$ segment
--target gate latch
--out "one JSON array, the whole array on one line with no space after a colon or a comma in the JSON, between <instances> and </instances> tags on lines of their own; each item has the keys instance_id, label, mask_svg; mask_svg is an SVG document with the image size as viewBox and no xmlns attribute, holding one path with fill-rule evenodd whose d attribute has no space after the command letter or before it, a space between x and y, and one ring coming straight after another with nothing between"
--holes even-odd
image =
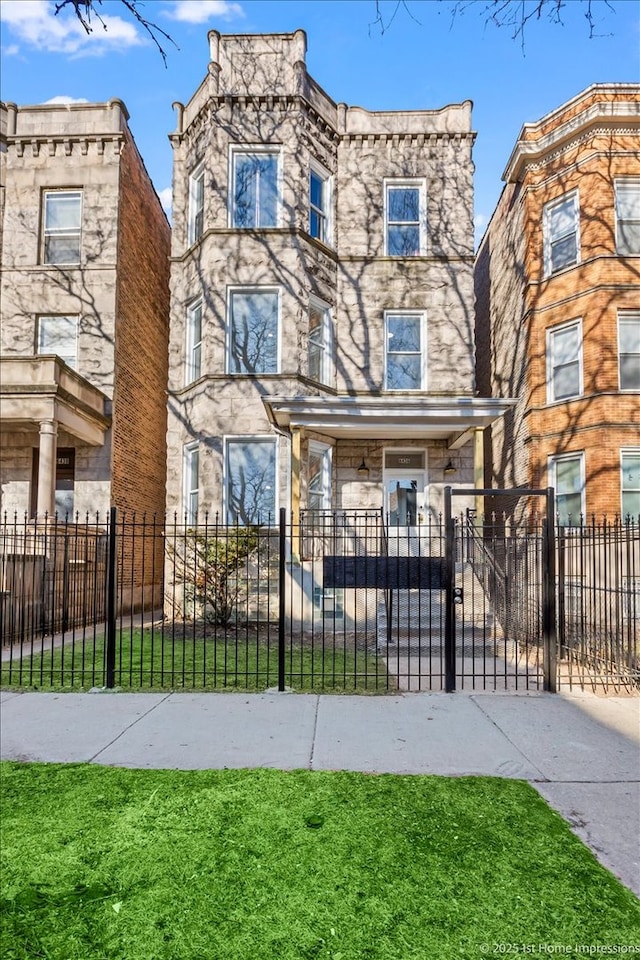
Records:
<instances>
[{"instance_id":1,"label":"gate latch","mask_svg":"<svg viewBox=\"0 0 640 960\"><path fill-rule=\"evenodd\" d=\"M463 587L453 587L453 600L454 604L463 604Z\"/></svg>"}]
</instances>

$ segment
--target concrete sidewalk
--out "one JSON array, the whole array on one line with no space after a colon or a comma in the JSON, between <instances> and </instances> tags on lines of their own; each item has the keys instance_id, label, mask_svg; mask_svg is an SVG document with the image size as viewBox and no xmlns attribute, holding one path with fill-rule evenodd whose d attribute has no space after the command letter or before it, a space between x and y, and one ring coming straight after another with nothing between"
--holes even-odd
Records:
<instances>
[{"instance_id":1,"label":"concrete sidewalk","mask_svg":"<svg viewBox=\"0 0 640 960\"><path fill-rule=\"evenodd\" d=\"M51 762L87 762L122 767L187 769L256 767L452 775L488 775L528 780L557 809L600 861L640 897L640 699L550 694L413 694L380 697L289 694L18 693L2 692L1 758Z\"/></svg>"}]
</instances>

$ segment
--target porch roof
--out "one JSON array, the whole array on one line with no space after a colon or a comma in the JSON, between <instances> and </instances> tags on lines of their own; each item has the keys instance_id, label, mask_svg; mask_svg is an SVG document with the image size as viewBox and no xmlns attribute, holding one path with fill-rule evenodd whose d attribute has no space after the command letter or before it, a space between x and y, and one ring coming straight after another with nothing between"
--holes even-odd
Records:
<instances>
[{"instance_id":1,"label":"porch roof","mask_svg":"<svg viewBox=\"0 0 640 960\"><path fill-rule=\"evenodd\" d=\"M337 396L319 397L301 396L289 397L275 396L262 398L270 420L279 430L303 429L335 439L445 439L452 450L469 441L473 430L486 427L505 414L517 401L513 399L501 399L470 397L402 396L386 395L382 396Z\"/></svg>"},{"instance_id":2,"label":"porch roof","mask_svg":"<svg viewBox=\"0 0 640 960\"><path fill-rule=\"evenodd\" d=\"M13 429L23 430L27 427L36 427L44 421L54 421L69 434L83 444L102 446L111 421L108 411L109 398L56 356L40 355L25 357L1 357L0 362L0 423L3 433L7 434Z\"/></svg>"}]
</instances>

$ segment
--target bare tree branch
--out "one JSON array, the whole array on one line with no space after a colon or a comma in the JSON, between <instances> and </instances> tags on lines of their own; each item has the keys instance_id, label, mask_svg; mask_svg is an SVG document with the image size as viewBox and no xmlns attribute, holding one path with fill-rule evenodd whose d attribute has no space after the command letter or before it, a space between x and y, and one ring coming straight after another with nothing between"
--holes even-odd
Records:
<instances>
[{"instance_id":1,"label":"bare tree branch","mask_svg":"<svg viewBox=\"0 0 640 960\"><path fill-rule=\"evenodd\" d=\"M382 36L390 27L399 11L403 9L413 21L419 25L423 24L414 16L409 7L408 0L396 0L393 11L386 24L382 12L380 0L375 0L375 7L376 15L375 20L369 23L369 35L371 35L371 28L377 26Z\"/></svg>"},{"instance_id":2,"label":"bare tree branch","mask_svg":"<svg viewBox=\"0 0 640 960\"><path fill-rule=\"evenodd\" d=\"M570 0L454 0L448 0L453 19L470 11L477 12L484 21L485 25L490 23L497 27L507 27L511 32L512 39L519 39L523 52L525 44L525 33L527 26L533 22L544 20L559 25L564 25L564 15ZM598 14L599 10L605 8L610 13L615 13L615 8L611 0L571 0L572 6L580 3L587 21L590 39L602 35L597 32L599 19Z\"/></svg>"},{"instance_id":3,"label":"bare tree branch","mask_svg":"<svg viewBox=\"0 0 640 960\"><path fill-rule=\"evenodd\" d=\"M97 7L102 5L104 0L57 0L55 7L55 15L70 5L87 34L93 33L92 18L98 21L106 32L108 28ZM145 4L140 0L119 0L129 13L151 38L159 51L166 66L167 62L167 54L160 41L159 37L167 40L179 49L173 38L155 23L143 16L139 9Z\"/></svg>"}]
</instances>

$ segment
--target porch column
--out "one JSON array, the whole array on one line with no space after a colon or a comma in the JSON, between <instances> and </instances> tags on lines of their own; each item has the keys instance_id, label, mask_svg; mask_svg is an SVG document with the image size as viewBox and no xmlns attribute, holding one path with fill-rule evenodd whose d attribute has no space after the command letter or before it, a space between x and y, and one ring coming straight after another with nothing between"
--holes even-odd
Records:
<instances>
[{"instance_id":1,"label":"porch column","mask_svg":"<svg viewBox=\"0 0 640 960\"><path fill-rule=\"evenodd\" d=\"M484 466L484 428L476 428L474 432L474 487L477 489L485 489ZM481 524L484 511L484 498L479 496L475 498L476 522L476 526Z\"/></svg>"},{"instance_id":2,"label":"porch column","mask_svg":"<svg viewBox=\"0 0 640 960\"><path fill-rule=\"evenodd\" d=\"M292 521L292 547L293 559L298 559L300 555L300 514L301 492L301 454L303 431L298 427L293 427L291 431L291 499Z\"/></svg>"},{"instance_id":3,"label":"porch column","mask_svg":"<svg viewBox=\"0 0 640 960\"><path fill-rule=\"evenodd\" d=\"M57 450L57 431L58 427L56 421L41 421L39 427L39 450L37 496L37 519L43 518L45 514L53 515L54 511L55 499L55 485Z\"/></svg>"}]
</instances>

